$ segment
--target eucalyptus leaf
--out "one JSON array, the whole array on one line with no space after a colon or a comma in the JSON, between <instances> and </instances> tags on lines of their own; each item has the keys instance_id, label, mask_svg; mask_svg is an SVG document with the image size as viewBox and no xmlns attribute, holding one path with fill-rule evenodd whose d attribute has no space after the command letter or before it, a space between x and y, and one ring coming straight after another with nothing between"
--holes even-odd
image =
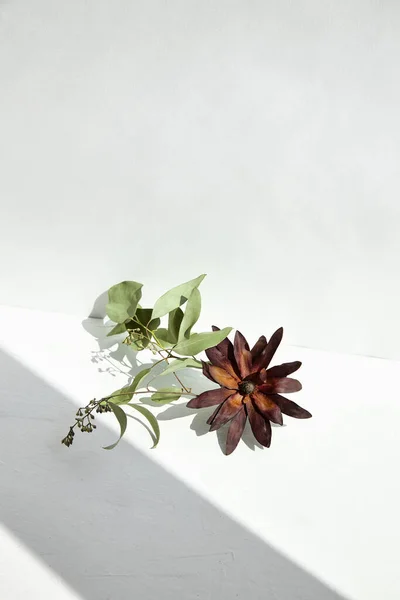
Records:
<instances>
[{"instance_id":1,"label":"eucalyptus leaf","mask_svg":"<svg viewBox=\"0 0 400 600\"><path fill-rule=\"evenodd\" d=\"M143 426L143 427L149 434L154 444L155 440L155 436L151 427L145 422L143 422L138 415L134 415L127 413L127 417L130 418L138 423Z\"/></svg>"},{"instance_id":2,"label":"eucalyptus leaf","mask_svg":"<svg viewBox=\"0 0 400 600\"><path fill-rule=\"evenodd\" d=\"M124 281L111 287L108 291L108 295L109 301L106 307L107 316L113 321L121 324L131 317L135 315L136 311L141 295L142 284L134 281Z\"/></svg>"},{"instance_id":3,"label":"eucalyptus leaf","mask_svg":"<svg viewBox=\"0 0 400 600\"><path fill-rule=\"evenodd\" d=\"M189 298L192 291L200 285L206 275L204 273L198 277L185 283L179 285L166 292L156 302L153 309L153 318L162 317L183 304Z\"/></svg>"},{"instance_id":4,"label":"eucalyptus leaf","mask_svg":"<svg viewBox=\"0 0 400 600\"><path fill-rule=\"evenodd\" d=\"M151 319L152 315L152 309L150 308L137 308L136 312L134 316L134 320L137 320L143 326L147 326Z\"/></svg>"},{"instance_id":5,"label":"eucalyptus leaf","mask_svg":"<svg viewBox=\"0 0 400 600\"><path fill-rule=\"evenodd\" d=\"M159 404L166 404L178 399L179 399L182 394L182 392L179 388L175 387L168 387L164 388L161 388L151 396L151 400Z\"/></svg>"},{"instance_id":6,"label":"eucalyptus leaf","mask_svg":"<svg viewBox=\"0 0 400 600\"><path fill-rule=\"evenodd\" d=\"M136 321L135 321L131 318L125 321L125 323L126 329L131 331L137 329L139 326Z\"/></svg>"},{"instance_id":7,"label":"eucalyptus leaf","mask_svg":"<svg viewBox=\"0 0 400 600\"><path fill-rule=\"evenodd\" d=\"M116 404L123 404L127 403L132 399L133 395L142 379L144 379L151 370L153 368L151 367L144 369L137 373L132 382L127 386L118 390L112 394L113 400ZM119 401L118 397L122 397Z\"/></svg>"},{"instance_id":8,"label":"eucalyptus leaf","mask_svg":"<svg viewBox=\"0 0 400 600\"><path fill-rule=\"evenodd\" d=\"M154 331L159 327L160 323L160 318L154 318L156 319L151 319L147 326L151 331Z\"/></svg>"},{"instance_id":9,"label":"eucalyptus leaf","mask_svg":"<svg viewBox=\"0 0 400 600\"><path fill-rule=\"evenodd\" d=\"M104 449L109 450L115 448L123 436L126 430L127 424L127 417L124 411L116 404L109 402L109 404L113 412L119 423L120 427L120 436L116 442L108 446L104 447Z\"/></svg>"},{"instance_id":10,"label":"eucalyptus leaf","mask_svg":"<svg viewBox=\"0 0 400 600\"><path fill-rule=\"evenodd\" d=\"M168 320L168 338L172 343L176 343L178 340L179 333L182 321L184 317L184 314L181 308L178 307L169 313Z\"/></svg>"},{"instance_id":11,"label":"eucalyptus leaf","mask_svg":"<svg viewBox=\"0 0 400 600\"><path fill-rule=\"evenodd\" d=\"M138 308L135 315L131 322L133 327L134 328L138 329L144 338L142 341L143 346L146 347L151 340L152 336L151 330L152 331L158 327L160 323L160 319L152 319L152 308Z\"/></svg>"},{"instance_id":12,"label":"eucalyptus leaf","mask_svg":"<svg viewBox=\"0 0 400 600\"><path fill-rule=\"evenodd\" d=\"M133 326L136 327L143 328L143 332L149 335L149 330L153 331L159 327L160 323L160 319L158 318L152 319L152 308L144 308L139 305L132 321Z\"/></svg>"},{"instance_id":13,"label":"eucalyptus leaf","mask_svg":"<svg viewBox=\"0 0 400 600\"><path fill-rule=\"evenodd\" d=\"M152 367L149 367L142 370L138 373L137 373L129 387L131 391L136 391L138 385L145 376L151 371Z\"/></svg>"},{"instance_id":14,"label":"eucalyptus leaf","mask_svg":"<svg viewBox=\"0 0 400 600\"><path fill-rule=\"evenodd\" d=\"M185 339L177 344L173 349L175 353L185 356L193 356L207 349L215 346L227 337L232 330L232 327L227 327L219 331L202 333L196 334L192 334L189 339Z\"/></svg>"},{"instance_id":15,"label":"eucalyptus leaf","mask_svg":"<svg viewBox=\"0 0 400 600\"><path fill-rule=\"evenodd\" d=\"M173 373L177 371L188 367L193 368L197 368L202 369L202 362L192 358L188 358L186 359L177 359L171 362L168 366L159 376L162 376Z\"/></svg>"},{"instance_id":16,"label":"eucalyptus leaf","mask_svg":"<svg viewBox=\"0 0 400 600\"><path fill-rule=\"evenodd\" d=\"M118 323L107 335L107 337L119 334L126 332L127 328L126 323Z\"/></svg>"},{"instance_id":17,"label":"eucalyptus leaf","mask_svg":"<svg viewBox=\"0 0 400 600\"><path fill-rule=\"evenodd\" d=\"M154 333L154 335L155 339L159 341L163 348L171 347L174 343L170 341L169 337L169 333L167 329L163 328L158 328Z\"/></svg>"},{"instance_id":18,"label":"eucalyptus leaf","mask_svg":"<svg viewBox=\"0 0 400 600\"><path fill-rule=\"evenodd\" d=\"M146 408L144 406L136 404L127 405L136 410L142 414L146 418L150 424L154 432L154 436L153 443L152 449L156 447L160 439L160 430L158 422L154 415Z\"/></svg>"},{"instance_id":19,"label":"eucalyptus leaf","mask_svg":"<svg viewBox=\"0 0 400 600\"><path fill-rule=\"evenodd\" d=\"M189 297L185 308L185 312L181 323L178 335L178 341L185 339L190 337L191 330L194 325L198 321L201 311L201 295L199 290L195 287Z\"/></svg>"}]
</instances>

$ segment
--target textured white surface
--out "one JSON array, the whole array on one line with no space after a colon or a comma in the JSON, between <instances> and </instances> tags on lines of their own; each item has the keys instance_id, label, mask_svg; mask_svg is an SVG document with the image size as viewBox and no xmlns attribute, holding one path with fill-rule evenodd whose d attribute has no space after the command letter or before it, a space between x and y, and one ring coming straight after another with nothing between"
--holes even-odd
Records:
<instances>
[{"instance_id":1,"label":"textured white surface","mask_svg":"<svg viewBox=\"0 0 400 600\"><path fill-rule=\"evenodd\" d=\"M81 597L74 593L62 577L45 565L46 560L45 555L40 557L28 551L25 545L13 535L4 527L0 525L0 590L2 598L13 600L29 598L35 600L56 598L58 600L80 600Z\"/></svg>"},{"instance_id":2,"label":"textured white surface","mask_svg":"<svg viewBox=\"0 0 400 600\"><path fill-rule=\"evenodd\" d=\"M400 215L398 166L400 161L400 78L400 3L395 1L335 0L145 0L67 0L11 0L0 3L0 201L3 209L0 224L0 255L7 258L2 267L2 303L87 315L93 298L119 280L130 278L149 284L152 295L205 271L211 274L205 300L212 302L217 320L224 319L248 331L254 313L266 319L271 330L277 322L286 324L291 344L400 359L399 281Z\"/></svg>"},{"instance_id":3,"label":"textured white surface","mask_svg":"<svg viewBox=\"0 0 400 600\"><path fill-rule=\"evenodd\" d=\"M2 489L0 504L3 526L30 551L29 578L21 576L19 554L3 540L0 546L0 568L7 574L14 572L20 576L0 578L0 597L9 600L35 599L48 600L56 598L91 600L127 600L131 598L174 600L254 599L295 600L399 600L398 564L400 487L397 475L399 459L398 428L400 409L397 391L400 368L399 362L334 354L283 346L276 359L300 359L305 362L299 374L305 389L295 398L313 413L313 419L301 422L286 418L286 428L274 428L271 450L250 449L243 441L231 458L221 455L216 434L200 435L209 411L190 412L183 407L163 407L162 438L158 449L150 451L148 434L134 421L130 421L126 439L114 452L103 451L100 446L112 442L117 430L111 418L91 436L78 435L69 451L58 442L73 417L74 407L91 397L107 394L126 380L98 370L111 366L107 361L90 362L98 343L82 328L78 318L5 307L0 312L1 349L0 462ZM48 570L37 564L38 559L55 572L58 586L63 579L66 587L59 595L50 587ZM194 374L192 384L199 391L209 384Z\"/></svg>"}]
</instances>

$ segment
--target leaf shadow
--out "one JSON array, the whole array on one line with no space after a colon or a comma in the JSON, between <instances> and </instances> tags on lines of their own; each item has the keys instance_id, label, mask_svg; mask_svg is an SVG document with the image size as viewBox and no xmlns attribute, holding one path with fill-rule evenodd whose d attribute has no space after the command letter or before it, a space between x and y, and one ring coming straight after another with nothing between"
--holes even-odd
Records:
<instances>
[{"instance_id":1,"label":"leaf shadow","mask_svg":"<svg viewBox=\"0 0 400 600\"><path fill-rule=\"evenodd\" d=\"M109 358L123 365L127 370L122 372L129 378L127 385L140 370L153 366L156 359L151 362L139 363L136 351L121 343L125 334L107 337L110 328L104 322L103 318L99 316L92 316L82 320L82 325L87 332L95 338L99 346L99 352L93 362L109 362L111 366L100 370L112 374L113 364ZM190 428L199 437L209 433L210 425L206 422L216 408L214 407L195 410L187 407L185 401L180 400L167 405L164 411L157 415L157 421L167 421L192 416ZM196 369L188 369L180 374L184 385L191 389L195 389L198 394L210 388L209 382L205 380L200 371ZM247 421L242 437L243 442L251 451L264 450L254 437L250 426ZM157 389L174 385L179 388L174 376L170 374L151 382L151 388ZM219 446L225 454L226 438L229 424L216 431ZM159 408L160 404L151 400L149 396L144 395L140 397L140 403L149 407ZM108 350L108 357L100 354ZM157 367L155 367L153 375L157 375ZM115 345L115 350L109 350ZM95 312L93 308L91 315ZM100 302L97 306L101 306Z\"/></svg>"},{"instance_id":2,"label":"leaf shadow","mask_svg":"<svg viewBox=\"0 0 400 600\"><path fill-rule=\"evenodd\" d=\"M157 417L159 421L166 421L189 416L193 416L193 419L190 425L190 429L194 431L198 437L210 432L209 431L210 426L206 421L216 408L214 406L210 409L200 409L195 412L195 409L188 408L185 403L180 403L169 405L167 409L161 413Z\"/></svg>"},{"instance_id":3,"label":"leaf shadow","mask_svg":"<svg viewBox=\"0 0 400 600\"><path fill-rule=\"evenodd\" d=\"M101 317L88 317L82 321L82 325L86 332L96 339L99 350L92 353L92 362L100 364L99 371L114 376L116 372L122 373L128 378L126 383L129 384L138 372L145 368L153 367L159 359L155 357L151 361L142 362L138 361L138 352L123 343L124 334L106 337L112 326L107 325ZM179 374L184 384L188 389L196 389L196 393L200 393L209 387L198 369L187 369L185 373ZM173 374L157 377L162 371L161 363L159 367L154 367L152 374L156 380L151 380L151 387L157 390L161 388L174 386L178 389L181 389ZM139 400L144 404L153 407L159 407L160 404L153 402L149 397L143 396ZM185 406L173 404L174 407ZM194 410L186 409L192 414ZM125 370L119 368L120 364Z\"/></svg>"},{"instance_id":4,"label":"leaf shadow","mask_svg":"<svg viewBox=\"0 0 400 600\"><path fill-rule=\"evenodd\" d=\"M106 316L106 306L108 302L108 291L104 291L97 297L93 304L93 306L89 314L89 318L93 318L102 319Z\"/></svg>"},{"instance_id":5,"label":"leaf shadow","mask_svg":"<svg viewBox=\"0 0 400 600\"><path fill-rule=\"evenodd\" d=\"M242 440L247 446L250 450L255 451L257 450L255 449L264 450L264 448L255 438L253 434L249 423L247 419L247 421L242 436Z\"/></svg>"},{"instance_id":6,"label":"leaf shadow","mask_svg":"<svg viewBox=\"0 0 400 600\"><path fill-rule=\"evenodd\" d=\"M132 378L141 370L148 367L152 367L155 361L144 363L138 361L138 352L134 350L127 345L122 343L124 338L124 334L107 337L110 327L105 324L102 318L98 318L88 317L82 321L82 325L86 332L96 339L100 350L93 352L92 362L109 362L111 366ZM112 364L111 359L120 364L128 370L119 369ZM110 371L109 367L106 369L98 369L102 372ZM108 350L108 354L104 353Z\"/></svg>"}]
</instances>

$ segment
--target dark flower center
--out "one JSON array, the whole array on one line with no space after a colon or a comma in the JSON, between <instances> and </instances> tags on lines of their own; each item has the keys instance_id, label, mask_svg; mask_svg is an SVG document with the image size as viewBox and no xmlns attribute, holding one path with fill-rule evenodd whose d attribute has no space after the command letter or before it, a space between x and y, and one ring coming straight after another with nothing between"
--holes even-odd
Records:
<instances>
[{"instance_id":1,"label":"dark flower center","mask_svg":"<svg viewBox=\"0 0 400 600\"><path fill-rule=\"evenodd\" d=\"M254 391L255 387L255 384L250 381L244 381L240 383L238 387L239 391L242 395L246 395L250 394Z\"/></svg>"}]
</instances>

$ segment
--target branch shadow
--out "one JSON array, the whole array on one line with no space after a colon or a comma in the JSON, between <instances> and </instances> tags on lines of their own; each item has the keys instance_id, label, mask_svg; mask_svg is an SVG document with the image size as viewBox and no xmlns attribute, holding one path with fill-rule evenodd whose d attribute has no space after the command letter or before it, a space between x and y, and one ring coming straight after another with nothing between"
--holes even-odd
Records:
<instances>
[{"instance_id":1,"label":"branch shadow","mask_svg":"<svg viewBox=\"0 0 400 600\"><path fill-rule=\"evenodd\" d=\"M138 363L137 353L125 345L120 343L125 335L106 337L110 327L105 325L102 318L89 317L82 321L82 326L89 334L95 338L99 348L99 352L94 354L92 360L99 363L108 362L108 357L103 355L104 351L108 351L108 356L113 360L124 365L127 369L126 374L130 382L141 369L152 366L156 361L145 363ZM198 436L203 435L209 431L209 427L206 422L210 413L205 409L198 411L186 407L186 402L179 401L171 404L161 413L156 416L158 420L165 421L189 416L193 417L191 428ZM197 369L190 369L180 375L185 385L199 393L210 388ZM176 381L173 375L166 375L151 384L156 389L176 385ZM148 398L142 397L140 402L150 407L159 407L159 405ZM106 372L112 375L112 367L99 368L99 372ZM109 350L115 346L115 350ZM158 372L156 367L154 373Z\"/></svg>"},{"instance_id":2,"label":"branch shadow","mask_svg":"<svg viewBox=\"0 0 400 600\"><path fill-rule=\"evenodd\" d=\"M0 502L2 520L5 526L85 600L129 600L133 598L162 598L168 600L183 598L187 600L219 598L223 600L279 598L285 600L343 600L343 598L222 512L123 439L116 451L102 451L100 445L110 438L106 425L97 429L96 438L79 434L79 441L68 451L59 441L75 407L70 400L1 350L0 363L3 393L0 409L0 431L2 492ZM41 579L28 582L31 597L41 598Z\"/></svg>"},{"instance_id":3,"label":"branch shadow","mask_svg":"<svg viewBox=\"0 0 400 600\"><path fill-rule=\"evenodd\" d=\"M99 354L96 354L98 361L106 360L99 357L102 352L116 346L115 350L109 353L110 358L130 368L126 373L129 377L129 383L141 368L151 367L153 363L138 363L137 353L125 345L120 343L123 339L123 334L107 338L107 334L113 325L106 326L102 317L89 317L82 321L82 325L87 332L95 338L99 346ZM171 404L162 412L157 415L158 421L168 421L189 416L193 416L190 427L199 437L208 433L210 428L206 421L216 408L201 409L197 410L189 408L181 400L175 403ZM180 375L185 385L199 393L208 390L210 386L196 369L186 369ZM252 452L265 449L255 438L247 421L241 440ZM224 426L215 432L221 451L225 452L226 441L228 426ZM152 385L156 388L171 386L177 382L172 375L166 376ZM159 406L147 397L141 397L141 403L151 407ZM95 306L104 301L102 295L95 301ZM101 371L112 374L109 367ZM272 427L283 427L278 425L271 423Z\"/></svg>"}]
</instances>

